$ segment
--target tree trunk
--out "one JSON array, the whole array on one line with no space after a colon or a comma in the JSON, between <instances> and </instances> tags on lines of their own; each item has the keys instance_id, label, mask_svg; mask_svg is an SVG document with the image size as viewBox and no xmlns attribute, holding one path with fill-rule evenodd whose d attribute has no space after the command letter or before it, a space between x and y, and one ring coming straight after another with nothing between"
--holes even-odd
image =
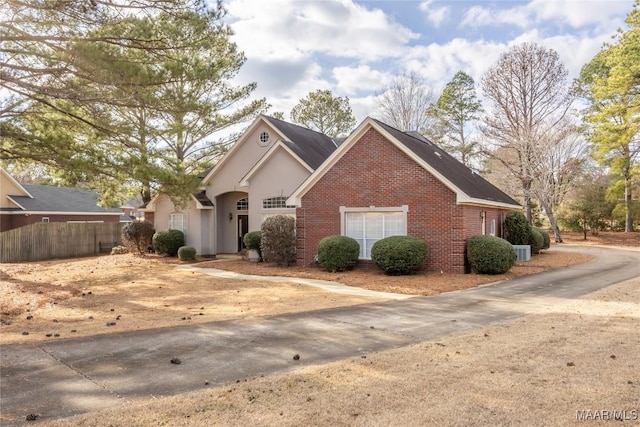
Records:
<instances>
[{"instance_id":1,"label":"tree trunk","mask_svg":"<svg viewBox=\"0 0 640 427\"><path fill-rule=\"evenodd\" d=\"M625 179L625 232L633 232L634 230L633 222L633 218L631 210L631 204L632 198L630 187L630 180Z\"/></svg>"},{"instance_id":2,"label":"tree trunk","mask_svg":"<svg viewBox=\"0 0 640 427\"><path fill-rule=\"evenodd\" d=\"M548 218L552 228L554 235L555 239L555 243L563 243L563 241L559 227L557 221L553 212L553 208L550 204L540 200L540 202Z\"/></svg>"},{"instance_id":3,"label":"tree trunk","mask_svg":"<svg viewBox=\"0 0 640 427\"><path fill-rule=\"evenodd\" d=\"M525 214L526 218L531 225L532 223L532 209L531 188L532 184L531 181L523 181L523 193L525 208Z\"/></svg>"}]
</instances>

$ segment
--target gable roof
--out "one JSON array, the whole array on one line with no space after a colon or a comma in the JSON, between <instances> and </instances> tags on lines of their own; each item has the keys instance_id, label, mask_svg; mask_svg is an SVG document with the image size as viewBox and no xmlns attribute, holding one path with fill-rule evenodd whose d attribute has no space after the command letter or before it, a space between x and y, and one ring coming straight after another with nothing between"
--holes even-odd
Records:
<instances>
[{"instance_id":1,"label":"gable roof","mask_svg":"<svg viewBox=\"0 0 640 427\"><path fill-rule=\"evenodd\" d=\"M18 194L22 196L33 197L25 188L22 184L21 184L11 175L5 170L2 168L0 168L0 181L4 180L5 179L7 180L16 187L22 194Z\"/></svg>"},{"instance_id":2,"label":"gable roof","mask_svg":"<svg viewBox=\"0 0 640 427\"><path fill-rule=\"evenodd\" d=\"M358 127L320 167L298 188L288 200L288 204L300 205L301 198L325 174L330 170L333 166L361 137L368 129L373 128L434 176L455 193L459 204L475 204L515 209L521 208L516 201L434 144L422 136L418 136L401 131L377 120L367 117Z\"/></svg>"},{"instance_id":3,"label":"gable roof","mask_svg":"<svg viewBox=\"0 0 640 427\"><path fill-rule=\"evenodd\" d=\"M336 142L328 136L318 132L268 116L263 117L275 127L286 137L282 142L312 169L316 170L337 147Z\"/></svg>"},{"instance_id":4,"label":"gable roof","mask_svg":"<svg viewBox=\"0 0 640 427\"><path fill-rule=\"evenodd\" d=\"M20 207L19 211L37 212L42 213L93 214L104 214L106 215L115 214L121 215L121 210L117 208L103 208L97 205L97 195L93 190L50 186L42 185L31 185L23 184L22 186L32 197L21 195L11 195L7 197Z\"/></svg>"},{"instance_id":5,"label":"gable roof","mask_svg":"<svg viewBox=\"0 0 640 427\"><path fill-rule=\"evenodd\" d=\"M247 136L261 123L265 123L271 127L278 135L278 140L292 152L297 160L305 163L305 166L313 170L319 167L330 154L335 151L337 146L336 142L328 136L318 132L265 115L260 115L253 122L231 148L214 167L208 170L203 179L203 183L207 183L233 153L242 143ZM263 157L269 155L268 151Z\"/></svg>"}]
</instances>

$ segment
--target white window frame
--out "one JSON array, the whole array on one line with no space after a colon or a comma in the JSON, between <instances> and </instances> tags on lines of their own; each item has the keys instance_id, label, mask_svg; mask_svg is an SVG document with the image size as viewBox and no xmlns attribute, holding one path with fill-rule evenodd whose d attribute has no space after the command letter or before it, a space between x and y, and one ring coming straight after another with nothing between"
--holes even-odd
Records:
<instances>
[{"instance_id":1,"label":"white window frame","mask_svg":"<svg viewBox=\"0 0 640 427\"><path fill-rule=\"evenodd\" d=\"M48 223L50 222L50 218L48 217L42 217L41 222L44 223Z\"/></svg>"},{"instance_id":2,"label":"white window frame","mask_svg":"<svg viewBox=\"0 0 640 427\"><path fill-rule=\"evenodd\" d=\"M340 206L340 234L346 236L347 229L346 223L347 213L377 213L381 212L398 213L402 213L403 219L402 230L400 235L407 235L408 221L407 221L409 209L408 205L404 205L397 207L378 207L374 206L364 207L350 207ZM358 258L367 260L372 258L366 256L367 253L370 253L370 248L361 248L361 254L363 253L366 255ZM383 224L383 238L391 236L392 235L386 235ZM366 238L366 234L362 236L362 240L372 240ZM366 233L366 227L363 227L363 232Z\"/></svg>"},{"instance_id":3,"label":"white window frame","mask_svg":"<svg viewBox=\"0 0 640 427\"><path fill-rule=\"evenodd\" d=\"M248 196L237 200L236 203L236 211L246 212L249 208L249 201Z\"/></svg>"},{"instance_id":4,"label":"white window frame","mask_svg":"<svg viewBox=\"0 0 640 427\"><path fill-rule=\"evenodd\" d=\"M273 197L266 198L262 200L262 208L266 210L277 209L295 209L296 206L292 205L287 205L286 203L287 197L281 196L275 196Z\"/></svg>"},{"instance_id":5,"label":"white window frame","mask_svg":"<svg viewBox=\"0 0 640 427\"><path fill-rule=\"evenodd\" d=\"M182 212L174 212L169 214L169 219L168 228L171 229L182 231L186 238L187 232L187 215ZM180 219L179 224L178 221L179 217Z\"/></svg>"},{"instance_id":6,"label":"white window frame","mask_svg":"<svg viewBox=\"0 0 640 427\"><path fill-rule=\"evenodd\" d=\"M496 221L495 219L491 219L490 222L490 231L489 235L492 236L496 236Z\"/></svg>"}]
</instances>

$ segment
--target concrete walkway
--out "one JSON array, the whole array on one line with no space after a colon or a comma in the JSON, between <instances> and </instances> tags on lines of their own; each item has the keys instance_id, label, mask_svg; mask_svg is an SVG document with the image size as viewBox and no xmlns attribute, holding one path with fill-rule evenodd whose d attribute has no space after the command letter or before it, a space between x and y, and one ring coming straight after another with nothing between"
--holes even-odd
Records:
<instances>
[{"instance_id":1,"label":"concrete walkway","mask_svg":"<svg viewBox=\"0 0 640 427\"><path fill-rule=\"evenodd\" d=\"M0 394L3 426L23 424L27 413L37 413L42 421L119 405L131 401L181 393L233 382L262 375L267 375L430 340L519 317L525 314L547 309L561 302L640 275L640 252L573 246L569 250L589 253L599 257L594 262L432 297L418 297L372 304L268 317L65 340L35 345L10 345L1 347ZM169 363L174 356L183 362L178 365ZM300 361L291 359L294 354L300 354Z\"/></svg>"},{"instance_id":2,"label":"concrete walkway","mask_svg":"<svg viewBox=\"0 0 640 427\"><path fill-rule=\"evenodd\" d=\"M410 295L375 291L351 286L336 282L314 279L277 276L263 276L243 274L219 269L209 268L200 268L196 266L184 265L179 265L177 269L183 271L197 272L221 278L244 280L266 281L271 282L288 283L301 284L318 288L334 293L343 295L373 297L383 298L395 300L402 300L414 297Z\"/></svg>"}]
</instances>

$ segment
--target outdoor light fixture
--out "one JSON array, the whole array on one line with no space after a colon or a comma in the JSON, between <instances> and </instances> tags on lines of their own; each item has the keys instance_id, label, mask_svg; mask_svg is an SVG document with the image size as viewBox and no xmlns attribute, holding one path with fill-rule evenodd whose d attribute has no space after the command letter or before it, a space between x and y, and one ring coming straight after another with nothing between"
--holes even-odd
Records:
<instances>
[{"instance_id":1,"label":"outdoor light fixture","mask_svg":"<svg viewBox=\"0 0 640 427\"><path fill-rule=\"evenodd\" d=\"M229 216L229 221L232 221L233 219L233 214L234 213L230 212L228 218Z\"/></svg>"}]
</instances>

